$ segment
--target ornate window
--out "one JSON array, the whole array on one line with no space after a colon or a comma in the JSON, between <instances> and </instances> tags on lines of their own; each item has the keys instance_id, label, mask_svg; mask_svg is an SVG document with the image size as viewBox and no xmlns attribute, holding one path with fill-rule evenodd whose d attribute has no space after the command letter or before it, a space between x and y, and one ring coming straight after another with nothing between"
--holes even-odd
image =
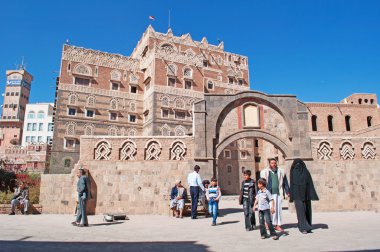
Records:
<instances>
[{"instance_id":1,"label":"ornate window","mask_svg":"<svg viewBox=\"0 0 380 252\"><path fill-rule=\"evenodd\" d=\"M353 160L355 156L354 148L352 144L352 143L348 142L343 142L341 145L340 152L341 158L344 160Z\"/></svg>"},{"instance_id":2,"label":"ornate window","mask_svg":"<svg viewBox=\"0 0 380 252\"><path fill-rule=\"evenodd\" d=\"M167 107L169 107L169 98L165 96L163 98L162 96L161 104L162 102L162 106Z\"/></svg>"},{"instance_id":3,"label":"ornate window","mask_svg":"<svg viewBox=\"0 0 380 252\"><path fill-rule=\"evenodd\" d=\"M71 122L67 124L66 129L66 135L71 135L69 136L77 135L75 134L76 124L73 122Z\"/></svg>"},{"instance_id":4,"label":"ornate window","mask_svg":"<svg viewBox=\"0 0 380 252\"><path fill-rule=\"evenodd\" d=\"M137 148L135 142L131 141L126 141L122 146L122 147L120 150L120 160L136 160L136 156L135 158L137 152Z\"/></svg>"},{"instance_id":5,"label":"ornate window","mask_svg":"<svg viewBox=\"0 0 380 252\"><path fill-rule=\"evenodd\" d=\"M184 109L185 107L185 101L181 98L177 98L175 102L175 107L177 108Z\"/></svg>"},{"instance_id":6,"label":"ornate window","mask_svg":"<svg viewBox=\"0 0 380 252\"><path fill-rule=\"evenodd\" d=\"M79 64L75 67L74 72L75 73L80 75L91 76L92 76L92 70L90 66L83 64Z\"/></svg>"},{"instance_id":7,"label":"ornate window","mask_svg":"<svg viewBox=\"0 0 380 252\"><path fill-rule=\"evenodd\" d=\"M331 159L333 148L332 148L330 143L326 141L322 141L319 145L317 152L320 160L331 160Z\"/></svg>"},{"instance_id":8,"label":"ornate window","mask_svg":"<svg viewBox=\"0 0 380 252\"><path fill-rule=\"evenodd\" d=\"M35 117L35 112L33 111L29 111L28 114L27 118L30 119L34 119Z\"/></svg>"},{"instance_id":9,"label":"ornate window","mask_svg":"<svg viewBox=\"0 0 380 252\"><path fill-rule=\"evenodd\" d=\"M88 136L92 136L93 134L93 128L95 128L91 125L86 125L84 128L84 135Z\"/></svg>"},{"instance_id":10,"label":"ornate window","mask_svg":"<svg viewBox=\"0 0 380 252\"><path fill-rule=\"evenodd\" d=\"M112 126L108 128L108 135L111 136L117 136L118 129L116 127Z\"/></svg>"},{"instance_id":11,"label":"ornate window","mask_svg":"<svg viewBox=\"0 0 380 252\"><path fill-rule=\"evenodd\" d=\"M110 160L111 148L110 144L107 144L109 143L105 141L101 141L96 145L94 153L94 159L97 160Z\"/></svg>"},{"instance_id":12,"label":"ornate window","mask_svg":"<svg viewBox=\"0 0 380 252\"><path fill-rule=\"evenodd\" d=\"M146 145L145 152L145 160L160 160L161 148L161 144L156 141L151 141Z\"/></svg>"},{"instance_id":13,"label":"ornate window","mask_svg":"<svg viewBox=\"0 0 380 252\"><path fill-rule=\"evenodd\" d=\"M95 107L95 97L92 95L91 95L87 97L86 102L86 106L91 107Z\"/></svg>"},{"instance_id":14,"label":"ornate window","mask_svg":"<svg viewBox=\"0 0 380 252\"><path fill-rule=\"evenodd\" d=\"M186 147L184 143L180 141L176 141L172 143L170 150L170 160L183 160L185 159L186 151Z\"/></svg>"},{"instance_id":15,"label":"ornate window","mask_svg":"<svg viewBox=\"0 0 380 252\"><path fill-rule=\"evenodd\" d=\"M118 101L116 99L112 99L110 103L110 108L113 110L117 110L118 108Z\"/></svg>"},{"instance_id":16,"label":"ornate window","mask_svg":"<svg viewBox=\"0 0 380 252\"><path fill-rule=\"evenodd\" d=\"M187 78L192 78L193 73L191 68L185 68L184 71L184 77Z\"/></svg>"},{"instance_id":17,"label":"ornate window","mask_svg":"<svg viewBox=\"0 0 380 252\"><path fill-rule=\"evenodd\" d=\"M166 43L162 45L161 48L166 54L172 54L175 50L173 46L169 44Z\"/></svg>"},{"instance_id":18,"label":"ornate window","mask_svg":"<svg viewBox=\"0 0 380 252\"><path fill-rule=\"evenodd\" d=\"M131 74L130 77L130 83L134 84L138 84L138 79L137 75L133 74Z\"/></svg>"},{"instance_id":19,"label":"ornate window","mask_svg":"<svg viewBox=\"0 0 380 252\"><path fill-rule=\"evenodd\" d=\"M130 111L135 112L136 110L136 103L135 102L131 102L130 105Z\"/></svg>"},{"instance_id":20,"label":"ornate window","mask_svg":"<svg viewBox=\"0 0 380 252\"><path fill-rule=\"evenodd\" d=\"M171 132L171 131L170 127L166 124L165 125L161 127L161 132L162 136L170 136Z\"/></svg>"},{"instance_id":21,"label":"ornate window","mask_svg":"<svg viewBox=\"0 0 380 252\"><path fill-rule=\"evenodd\" d=\"M69 105L76 105L78 100L78 98L76 94L73 93L68 96Z\"/></svg>"},{"instance_id":22,"label":"ornate window","mask_svg":"<svg viewBox=\"0 0 380 252\"><path fill-rule=\"evenodd\" d=\"M121 72L117 70L113 70L111 73L111 80L120 81L121 81Z\"/></svg>"},{"instance_id":23,"label":"ornate window","mask_svg":"<svg viewBox=\"0 0 380 252\"><path fill-rule=\"evenodd\" d=\"M186 128L181 125L180 125L176 127L175 130L175 136L185 136L186 134Z\"/></svg>"},{"instance_id":24,"label":"ornate window","mask_svg":"<svg viewBox=\"0 0 380 252\"><path fill-rule=\"evenodd\" d=\"M129 131L128 135L131 136L136 136L137 132L137 130L133 128L132 128L130 129L129 130Z\"/></svg>"},{"instance_id":25,"label":"ornate window","mask_svg":"<svg viewBox=\"0 0 380 252\"><path fill-rule=\"evenodd\" d=\"M377 152L376 154L376 149L373 144L374 143L369 142L365 142L363 145L362 150L362 157L365 159L375 159Z\"/></svg>"}]
</instances>

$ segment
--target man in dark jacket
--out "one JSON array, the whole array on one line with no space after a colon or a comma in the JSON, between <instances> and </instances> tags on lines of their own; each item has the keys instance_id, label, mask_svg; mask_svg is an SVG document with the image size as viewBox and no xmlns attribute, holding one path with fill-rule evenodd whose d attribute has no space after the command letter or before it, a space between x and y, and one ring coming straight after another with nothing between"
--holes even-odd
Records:
<instances>
[{"instance_id":1,"label":"man in dark jacket","mask_svg":"<svg viewBox=\"0 0 380 252\"><path fill-rule=\"evenodd\" d=\"M245 220L245 225L246 231L250 231L254 229L255 229L256 224L254 211L253 210L253 206L255 201L256 193L256 185L255 181L251 178L251 171L246 169L243 173L244 179L242 183L239 201L240 204L243 205Z\"/></svg>"},{"instance_id":2,"label":"man in dark jacket","mask_svg":"<svg viewBox=\"0 0 380 252\"><path fill-rule=\"evenodd\" d=\"M83 227L87 227L88 226L88 222L86 210L86 206L87 200L91 198L91 194L90 183L89 178L85 175L85 171L83 169L79 169L77 175L79 179L78 180L77 184L78 200L78 204L76 221L71 223L75 226Z\"/></svg>"}]
</instances>

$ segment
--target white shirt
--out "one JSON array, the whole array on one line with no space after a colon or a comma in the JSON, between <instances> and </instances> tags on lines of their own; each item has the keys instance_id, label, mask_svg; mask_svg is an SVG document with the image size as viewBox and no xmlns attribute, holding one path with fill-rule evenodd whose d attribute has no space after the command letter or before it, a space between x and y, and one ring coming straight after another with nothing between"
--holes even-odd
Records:
<instances>
[{"instance_id":1,"label":"white shirt","mask_svg":"<svg viewBox=\"0 0 380 252\"><path fill-rule=\"evenodd\" d=\"M191 173L188 176L188 184L190 187L193 186L199 186L203 192L205 190L203 185L199 174L195 171Z\"/></svg>"}]
</instances>

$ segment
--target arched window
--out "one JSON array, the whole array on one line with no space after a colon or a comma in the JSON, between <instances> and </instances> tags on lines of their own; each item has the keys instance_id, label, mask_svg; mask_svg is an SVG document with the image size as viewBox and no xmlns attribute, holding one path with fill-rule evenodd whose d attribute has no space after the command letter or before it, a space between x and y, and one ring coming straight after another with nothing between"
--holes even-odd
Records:
<instances>
[{"instance_id":1,"label":"arched window","mask_svg":"<svg viewBox=\"0 0 380 252\"><path fill-rule=\"evenodd\" d=\"M177 72L177 68L176 65L172 64L168 64L167 69L167 74L170 75L175 76Z\"/></svg>"},{"instance_id":2,"label":"arched window","mask_svg":"<svg viewBox=\"0 0 380 252\"><path fill-rule=\"evenodd\" d=\"M329 131L333 131L333 117L334 116L330 115L328 117L328 129Z\"/></svg>"},{"instance_id":3,"label":"arched window","mask_svg":"<svg viewBox=\"0 0 380 252\"><path fill-rule=\"evenodd\" d=\"M95 97L93 96L88 96L87 99L87 106L90 107L94 107L95 105Z\"/></svg>"},{"instance_id":4,"label":"arched window","mask_svg":"<svg viewBox=\"0 0 380 252\"><path fill-rule=\"evenodd\" d=\"M77 103L77 98L76 94L72 93L74 94L70 94L68 98L70 106L71 105L76 105Z\"/></svg>"},{"instance_id":5,"label":"arched window","mask_svg":"<svg viewBox=\"0 0 380 252\"><path fill-rule=\"evenodd\" d=\"M362 99L361 98L358 100L359 104L362 104Z\"/></svg>"},{"instance_id":6,"label":"arched window","mask_svg":"<svg viewBox=\"0 0 380 252\"><path fill-rule=\"evenodd\" d=\"M44 111L39 111L37 115L37 118L42 119L44 118Z\"/></svg>"},{"instance_id":7,"label":"arched window","mask_svg":"<svg viewBox=\"0 0 380 252\"><path fill-rule=\"evenodd\" d=\"M28 114L28 119L34 119L35 117L35 112L34 111L30 111Z\"/></svg>"},{"instance_id":8,"label":"arched window","mask_svg":"<svg viewBox=\"0 0 380 252\"><path fill-rule=\"evenodd\" d=\"M370 99L370 104L374 104L374 99Z\"/></svg>"},{"instance_id":9,"label":"arched window","mask_svg":"<svg viewBox=\"0 0 380 252\"><path fill-rule=\"evenodd\" d=\"M344 117L346 118L345 119L346 131L351 131L350 122L350 118L352 118L348 115Z\"/></svg>"},{"instance_id":10,"label":"arched window","mask_svg":"<svg viewBox=\"0 0 380 252\"><path fill-rule=\"evenodd\" d=\"M312 131L317 131L317 117L318 116L314 115L312 117Z\"/></svg>"},{"instance_id":11,"label":"arched window","mask_svg":"<svg viewBox=\"0 0 380 252\"><path fill-rule=\"evenodd\" d=\"M370 127L372 126L372 118L373 117L369 116L367 118L367 126Z\"/></svg>"},{"instance_id":12,"label":"arched window","mask_svg":"<svg viewBox=\"0 0 380 252\"><path fill-rule=\"evenodd\" d=\"M118 107L118 103L116 99L112 99L110 103L110 106L112 110L116 110Z\"/></svg>"},{"instance_id":13,"label":"arched window","mask_svg":"<svg viewBox=\"0 0 380 252\"><path fill-rule=\"evenodd\" d=\"M185 68L184 71L184 77L187 78L192 78L192 69L188 68Z\"/></svg>"}]
</instances>

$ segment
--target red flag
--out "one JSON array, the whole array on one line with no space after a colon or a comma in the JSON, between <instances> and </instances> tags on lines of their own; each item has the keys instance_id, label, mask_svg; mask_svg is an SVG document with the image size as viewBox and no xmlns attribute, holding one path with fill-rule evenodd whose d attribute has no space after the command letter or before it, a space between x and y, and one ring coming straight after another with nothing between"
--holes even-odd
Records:
<instances>
[{"instance_id":1,"label":"red flag","mask_svg":"<svg viewBox=\"0 0 380 252\"><path fill-rule=\"evenodd\" d=\"M154 21L155 20L154 16L149 16L149 19Z\"/></svg>"}]
</instances>

